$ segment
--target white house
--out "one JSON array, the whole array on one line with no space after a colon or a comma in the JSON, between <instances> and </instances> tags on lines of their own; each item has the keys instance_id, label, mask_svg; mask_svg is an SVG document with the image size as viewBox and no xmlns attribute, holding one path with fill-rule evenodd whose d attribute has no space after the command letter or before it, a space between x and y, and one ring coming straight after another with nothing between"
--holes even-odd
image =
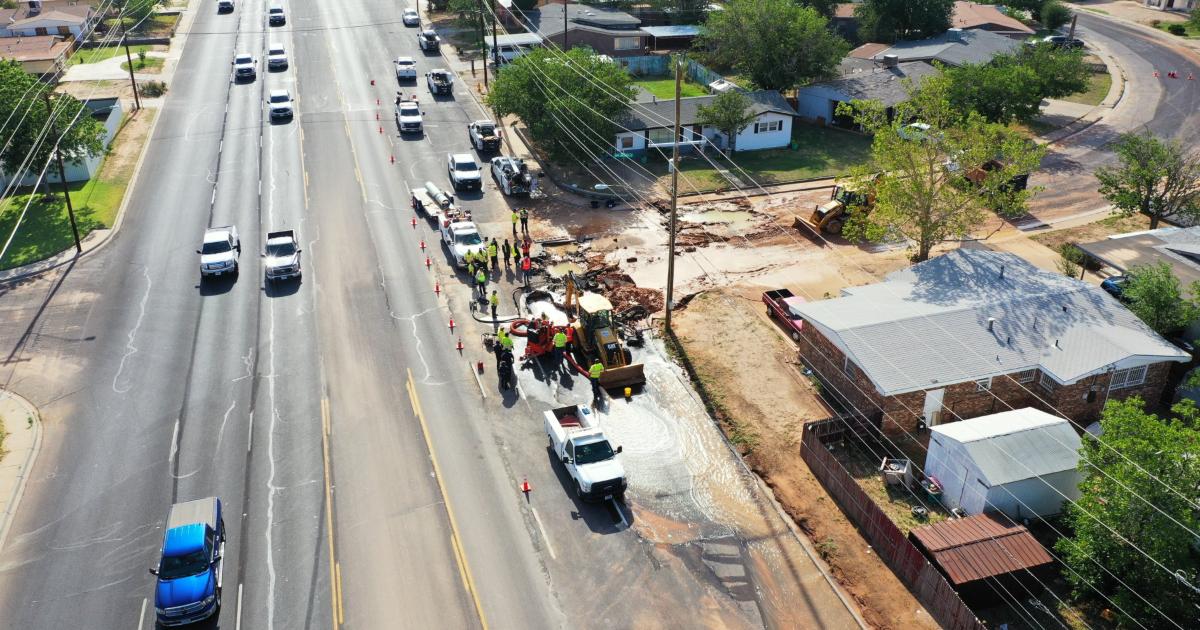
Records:
<instances>
[{"instance_id":1,"label":"white house","mask_svg":"<svg viewBox=\"0 0 1200 630\"><path fill-rule=\"evenodd\" d=\"M0 10L0 37L28 37L52 35L65 37L72 36L77 40L82 40L92 29L100 17L90 4L60 1L23 0L17 3L17 8Z\"/></svg>"},{"instance_id":2,"label":"white house","mask_svg":"<svg viewBox=\"0 0 1200 630\"><path fill-rule=\"evenodd\" d=\"M1067 420L1033 408L1023 408L932 427L924 474L937 480L943 488L943 502L949 507L959 507L971 515L998 511L1016 520L1060 514L1064 500L1078 498L1080 438Z\"/></svg>"},{"instance_id":3,"label":"white house","mask_svg":"<svg viewBox=\"0 0 1200 630\"><path fill-rule=\"evenodd\" d=\"M625 117L618 121L620 131L615 135L614 152L621 154L641 154L652 148L668 152L672 146L675 103L674 99L634 103ZM796 112L778 91L767 90L745 93L751 102L751 109L756 115L756 119L736 136L735 151L781 148L787 146L791 140L792 125ZM716 95L680 98L681 146L685 149L710 147L714 144L722 149L728 146L727 137L713 127L701 125L699 121L699 107L711 104Z\"/></svg>"},{"instance_id":4,"label":"white house","mask_svg":"<svg viewBox=\"0 0 1200 630\"><path fill-rule=\"evenodd\" d=\"M1200 7L1200 0L1142 0L1145 6L1162 10L1189 12L1196 7Z\"/></svg>"}]
</instances>

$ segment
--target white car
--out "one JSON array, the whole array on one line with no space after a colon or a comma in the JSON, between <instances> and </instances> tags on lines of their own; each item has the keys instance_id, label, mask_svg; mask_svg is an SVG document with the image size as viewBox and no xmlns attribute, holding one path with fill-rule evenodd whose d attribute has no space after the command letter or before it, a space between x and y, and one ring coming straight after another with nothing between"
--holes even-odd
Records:
<instances>
[{"instance_id":1,"label":"white car","mask_svg":"<svg viewBox=\"0 0 1200 630\"><path fill-rule=\"evenodd\" d=\"M201 257L200 262L201 277L216 276L225 274L238 275L238 257L241 251L240 240L235 226L230 225L211 228L205 231L201 249L196 250Z\"/></svg>"},{"instance_id":2,"label":"white car","mask_svg":"<svg viewBox=\"0 0 1200 630\"><path fill-rule=\"evenodd\" d=\"M449 154L447 158L448 175L455 190L468 189L480 190L482 186L482 180L480 168L472 155L464 153L462 154Z\"/></svg>"},{"instance_id":3,"label":"white car","mask_svg":"<svg viewBox=\"0 0 1200 630\"><path fill-rule=\"evenodd\" d=\"M267 61L267 66L269 70L279 70L286 69L289 64L285 49L282 44L276 43L271 43L268 48Z\"/></svg>"},{"instance_id":4,"label":"white car","mask_svg":"<svg viewBox=\"0 0 1200 630\"><path fill-rule=\"evenodd\" d=\"M406 56L399 57L394 61L397 81L402 81L409 80L416 81L417 77L416 66L415 60L411 57Z\"/></svg>"},{"instance_id":5,"label":"white car","mask_svg":"<svg viewBox=\"0 0 1200 630\"><path fill-rule=\"evenodd\" d=\"M286 18L284 10L281 5L275 4L270 7L268 11L268 20L270 26L281 26L286 24Z\"/></svg>"},{"instance_id":6,"label":"white car","mask_svg":"<svg viewBox=\"0 0 1200 630\"><path fill-rule=\"evenodd\" d=\"M253 81L256 77L256 63L254 57L247 53L240 53L235 55L233 62L235 80L249 80Z\"/></svg>"},{"instance_id":7,"label":"white car","mask_svg":"<svg viewBox=\"0 0 1200 630\"><path fill-rule=\"evenodd\" d=\"M418 103L414 100L406 100L397 104L395 113L397 125L401 133L418 133L422 132L423 117Z\"/></svg>"},{"instance_id":8,"label":"white car","mask_svg":"<svg viewBox=\"0 0 1200 630\"><path fill-rule=\"evenodd\" d=\"M411 8L403 10L402 19L405 26L418 26L420 22L420 17L416 10Z\"/></svg>"},{"instance_id":9,"label":"white car","mask_svg":"<svg viewBox=\"0 0 1200 630\"><path fill-rule=\"evenodd\" d=\"M290 94L287 89L275 89L270 91L268 99L268 105L271 120L289 119L294 115Z\"/></svg>"}]
</instances>

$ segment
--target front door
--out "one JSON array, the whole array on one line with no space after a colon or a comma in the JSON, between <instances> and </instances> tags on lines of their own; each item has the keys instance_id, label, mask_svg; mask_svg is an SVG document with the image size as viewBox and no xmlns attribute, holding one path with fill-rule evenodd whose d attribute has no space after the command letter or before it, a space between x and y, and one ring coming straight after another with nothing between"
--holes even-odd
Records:
<instances>
[{"instance_id":1,"label":"front door","mask_svg":"<svg viewBox=\"0 0 1200 630\"><path fill-rule=\"evenodd\" d=\"M927 390L925 393L925 399L923 411L923 416L927 426L935 426L941 423L941 419L945 389L940 388L935 390Z\"/></svg>"}]
</instances>

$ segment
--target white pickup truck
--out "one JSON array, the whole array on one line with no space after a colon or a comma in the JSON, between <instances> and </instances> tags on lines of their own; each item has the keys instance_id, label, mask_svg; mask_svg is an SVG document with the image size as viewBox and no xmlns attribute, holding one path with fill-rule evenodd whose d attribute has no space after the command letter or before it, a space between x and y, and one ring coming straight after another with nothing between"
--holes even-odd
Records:
<instances>
[{"instance_id":1,"label":"white pickup truck","mask_svg":"<svg viewBox=\"0 0 1200 630\"><path fill-rule=\"evenodd\" d=\"M454 264L460 268L466 267L465 255L469 252L478 252L486 250L486 245L479 233L477 226L471 221L439 221L439 228L443 240L446 244L454 260Z\"/></svg>"},{"instance_id":2,"label":"white pickup truck","mask_svg":"<svg viewBox=\"0 0 1200 630\"><path fill-rule=\"evenodd\" d=\"M200 256L200 265L201 277L216 276L225 274L238 275L238 257L241 251L240 241L236 227L230 225L210 228L205 231L201 248L196 251Z\"/></svg>"},{"instance_id":3,"label":"white pickup truck","mask_svg":"<svg viewBox=\"0 0 1200 630\"><path fill-rule=\"evenodd\" d=\"M301 250L298 246L294 230L281 230L283 231L268 232L264 257L265 277L268 282L287 280L301 277L301 271L300 260Z\"/></svg>"},{"instance_id":4,"label":"white pickup truck","mask_svg":"<svg viewBox=\"0 0 1200 630\"><path fill-rule=\"evenodd\" d=\"M572 479L577 497L585 501L615 499L623 502L627 484L624 469L617 457L623 448L619 446L614 450L598 424L598 420L590 407L586 405L573 405L545 411L545 428L551 448Z\"/></svg>"}]
</instances>

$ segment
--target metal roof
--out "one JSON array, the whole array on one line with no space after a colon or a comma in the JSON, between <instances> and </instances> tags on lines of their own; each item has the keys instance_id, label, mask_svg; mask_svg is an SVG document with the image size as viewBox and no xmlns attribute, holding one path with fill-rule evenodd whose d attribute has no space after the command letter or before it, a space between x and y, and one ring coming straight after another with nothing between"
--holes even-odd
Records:
<instances>
[{"instance_id":1,"label":"metal roof","mask_svg":"<svg viewBox=\"0 0 1200 630\"><path fill-rule=\"evenodd\" d=\"M495 36L495 44L497 47L509 45L514 46L537 46L542 44L543 39L538 33L526 33L504 34ZM493 43L493 37L486 37L486 44L490 47Z\"/></svg>"},{"instance_id":2,"label":"metal roof","mask_svg":"<svg viewBox=\"0 0 1200 630\"><path fill-rule=\"evenodd\" d=\"M931 439L942 443L946 438L960 443L990 486L994 486L1075 469L1079 458L1080 439L1067 420L1033 408L1023 408L931 427Z\"/></svg>"},{"instance_id":3,"label":"metal roof","mask_svg":"<svg viewBox=\"0 0 1200 630\"><path fill-rule=\"evenodd\" d=\"M870 379L881 394L891 395L1039 368L1066 384L1104 369L1124 358L1145 357L1158 361L1187 362L1189 356L1153 332L1130 311L1098 287L1037 268L1013 254L973 249L960 249L888 275L884 282L845 289L844 297L809 302L796 306L806 320L844 352Z\"/></svg>"},{"instance_id":4,"label":"metal roof","mask_svg":"<svg viewBox=\"0 0 1200 630\"><path fill-rule=\"evenodd\" d=\"M910 532L910 536L927 551L934 563L941 567L953 585L958 586L985 578L998 576L1026 569L1035 569L1052 563L1053 559L1024 526L1018 525L1001 516L983 514L960 519L955 519L917 528Z\"/></svg>"},{"instance_id":5,"label":"metal roof","mask_svg":"<svg viewBox=\"0 0 1200 630\"><path fill-rule=\"evenodd\" d=\"M700 34L700 27L697 25L671 25L667 26L647 26L640 28L643 32L657 38L688 37L694 37Z\"/></svg>"},{"instance_id":6,"label":"metal roof","mask_svg":"<svg viewBox=\"0 0 1200 630\"><path fill-rule=\"evenodd\" d=\"M1185 228L1170 227L1149 231L1116 235L1100 241L1077 245L1091 256L1124 274L1135 267L1162 262L1169 264L1184 289L1188 290L1194 281L1200 281L1200 227Z\"/></svg>"}]
</instances>

